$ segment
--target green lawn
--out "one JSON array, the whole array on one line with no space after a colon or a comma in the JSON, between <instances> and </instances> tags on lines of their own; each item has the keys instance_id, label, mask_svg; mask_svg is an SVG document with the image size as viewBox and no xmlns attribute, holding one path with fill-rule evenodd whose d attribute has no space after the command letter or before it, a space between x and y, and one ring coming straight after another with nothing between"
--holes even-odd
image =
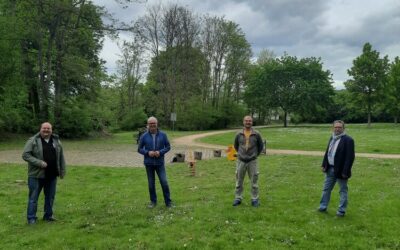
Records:
<instances>
[{"instance_id":1,"label":"green lawn","mask_svg":"<svg viewBox=\"0 0 400 250\"><path fill-rule=\"evenodd\" d=\"M308 150L313 151L325 151L329 137L331 133L331 125L326 125L314 125L292 126L287 128L279 127L271 127L259 129L262 134L263 138L267 140L267 148L276 149ZM361 153L377 153L400 154L400 125L388 124L373 124L371 128L367 128L365 124L350 124L346 126L346 133L353 137L355 141L356 152ZM233 140L236 132L231 133L216 135L200 139L201 142L223 145L233 144Z\"/></svg>"},{"instance_id":2,"label":"green lawn","mask_svg":"<svg viewBox=\"0 0 400 250\"><path fill-rule=\"evenodd\" d=\"M186 165L178 164L167 168L172 195L176 208L167 209L161 204L153 210L147 209L145 205L148 201L147 185L144 168L69 167L66 179L59 181L54 214L60 220L53 224L41 222L33 226L27 226L25 219L27 194L25 165L0 164L0 229L1 249L198 249L400 249L400 241L398 231L400 227L400 160L356 159L352 178L349 183L349 206L345 218L335 218L335 209L338 203L338 188L334 190L328 214L316 213L324 177L319 168L321 161L320 157L293 156L261 156L260 161L260 185L261 205L258 209L250 206L248 179L245 181L245 203L236 208L231 206L233 200L235 163L221 159L197 162L197 176L191 177ZM40 198L38 216L42 216L43 193ZM158 194L161 194L158 184Z\"/></svg>"}]
</instances>

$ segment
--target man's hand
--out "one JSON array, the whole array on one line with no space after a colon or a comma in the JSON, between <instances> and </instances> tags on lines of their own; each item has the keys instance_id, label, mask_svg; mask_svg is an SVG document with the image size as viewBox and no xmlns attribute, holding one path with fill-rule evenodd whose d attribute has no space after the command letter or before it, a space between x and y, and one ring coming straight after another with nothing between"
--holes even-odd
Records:
<instances>
[{"instance_id":1,"label":"man's hand","mask_svg":"<svg viewBox=\"0 0 400 250\"><path fill-rule=\"evenodd\" d=\"M149 151L149 153L148 153L150 157L160 157L160 152L158 151Z\"/></svg>"},{"instance_id":2,"label":"man's hand","mask_svg":"<svg viewBox=\"0 0 400 250\"><path fill-rule=\"evenodd\" d=\"M41 164L41 168L46 168L47 167L47 163L44 161L42 161Z\"/></svg>"},{"instance_id":3,"label":"man's hand","mask_svg":"<svg viewBox=\"0 0 400 250\"><path fill-rule=\"evenodd\" d=\"M326 168L322 166L321 169L321 171L325 173L327 169Z\"/></svg>"}]
</instances>

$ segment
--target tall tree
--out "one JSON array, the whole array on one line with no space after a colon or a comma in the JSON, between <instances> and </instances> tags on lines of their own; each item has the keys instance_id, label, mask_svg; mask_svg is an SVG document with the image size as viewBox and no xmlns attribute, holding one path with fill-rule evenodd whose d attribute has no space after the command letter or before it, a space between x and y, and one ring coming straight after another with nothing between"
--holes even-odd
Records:
<instances>
[{"instance_id":1,"label":"tall tree","mask_svg":"<svg viewBox=\"0 0 400 250\"><path fill-rule=\"evenodd\" d=\"M380 95L386 81L389 67L389 62L387 56L380 58L380 54L375 50L373 50L371 44L367 43L363 46L363 53L354 60L352 68L348 70L348 74L353 78L345 82L345 86L352 95L354 99L359 105L365 109L368 117L368 127L371 127L371 115L375 106L379 101L381 97Z\"/></svg>"},{"instance_id":2,"label":"tall tree","mask_svg":"<svg viewBox=\"0 0 400 250\"><path fill-rule=\"evenodd\" d=\"M237 102L239 101L241 89L244 83L243 79L248 68L251 54L250 46L245 37L245 35L238 25L232 21L228 21L221 17L215 17L205 16L204 23L201 35L202 49L210 66L210 77L211 81L210 92L210 97L213 107L218 109L221 104L231 101L231 96Z\"/></svg>"},{"instance_id":3,"label":"tall tree","mask_svg":"<svg viewBox=\"0 0 400 250\"><path fill-rule=\"evenodd\" d=\"M390 64L389 78L388 83L385 89L386 98L385 99L385 105L390 113L393 117L394 118L394 122L397 124L400 117L400 59L399 57L395 57L395 58L391 65Z\"/></svg>"}]
</instances>

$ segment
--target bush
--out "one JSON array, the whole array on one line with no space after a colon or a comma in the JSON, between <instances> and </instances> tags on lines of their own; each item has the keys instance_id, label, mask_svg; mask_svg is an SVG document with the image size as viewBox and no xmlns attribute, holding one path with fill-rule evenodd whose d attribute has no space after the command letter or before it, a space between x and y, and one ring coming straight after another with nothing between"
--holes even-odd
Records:
<instances>
[{"instance_id":1,"label":"bush","mask_svg":"<svg viewBox=\"0 0 400 250\"><path fill-rule=\"evenodd\" d=\"M232 102L229 103L227 103L223 104L216 115L215 123L213 124L212 128L215 129L226 128L231 125L242 125L242 121L244 116L247 114L245 106Z\"/></svg>"},{"instance_id":2,"label":"bush","mask_svg":"<svg viewBox=\"0 0 400 250\"><path fill-rule=\"evenodd\" d=\"M210 129L215 121L215 112L211 106L212 105L203 104L200 99L196 98L192 98L185 106L181 105L179 106L180 108L177 113L177 118L176 127L180 130L203 130Z\"/></svg>"},{"instance_id":3,"label":"bush","mask_svg":"<svg viewBox=\"0 0 400 250\"><path fill-rule=\"evenodd\" d=\"M61 118L55 128L56 132L61 136L65 138L75 138L84 137L88 135L92 131L93 127L92 126L92 122L89 110L84 103L78 103L72 102L74 103L65 104L62 111Z\"/></svg>"},{"instance_id":4,"label":"bush","mask_svg":"<svg viewBox=\"0 0 400 250\"><path fill-rule=\"evenodd\" d=\"M137 109L131 110L131 111L124 115L123 116L121 120L119 125L120 129L125 130L133 130L143 126L146 122L147 116L144 112L142 107Z\"/></svg>"}]
</instances>

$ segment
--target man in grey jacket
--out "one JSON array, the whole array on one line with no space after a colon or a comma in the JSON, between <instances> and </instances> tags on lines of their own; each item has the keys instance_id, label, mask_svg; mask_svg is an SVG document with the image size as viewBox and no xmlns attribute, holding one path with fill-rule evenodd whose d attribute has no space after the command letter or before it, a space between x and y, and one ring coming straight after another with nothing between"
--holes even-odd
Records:
<instances>
[{"instance_id":1,"label":"man in grey jacket","mask_svg":"<svg viewBox=\"0 0 400 250\"><path fill-rule=\"evenodd\" d=\"M55 221L53 214L53 207L56 191L57 177L63 178L65 175L65 169L66 167L61 143L58 136L52 133L52 125L46 122L42 124L41 123L40 132L35 135L28 140L25 145L22 157L28 164L28 182L29 192L27 212L27 216L28 224L35 224L37 220L36 216L38 199L42 188L44 191L45 199L43 220L49 222Z\"/></svg>"},{"instance_id":2,"label":"man in grey jacket","mask_svg":"<svg viewBox=\"0 0 400 250\"><path fill-rule=\"evenodd\" d=\"M252 198L251 203L253 207L259 207L259 191L257 182L259 173L258 168L257 162L257 158L263 149L263 141L260 133L252 128L253 121L251 116L244 116L243 123L244 127L242 131L238 132L235 138L234 144L234 148L236 149L238 158L237 162L236 171L236 184L235 199L232 206L237 206L241 204L243 197L242 198L243 188L243 183L246 172L247 172L250 178L251 184L251 194Z\"/></svg>"}]
</instances>

